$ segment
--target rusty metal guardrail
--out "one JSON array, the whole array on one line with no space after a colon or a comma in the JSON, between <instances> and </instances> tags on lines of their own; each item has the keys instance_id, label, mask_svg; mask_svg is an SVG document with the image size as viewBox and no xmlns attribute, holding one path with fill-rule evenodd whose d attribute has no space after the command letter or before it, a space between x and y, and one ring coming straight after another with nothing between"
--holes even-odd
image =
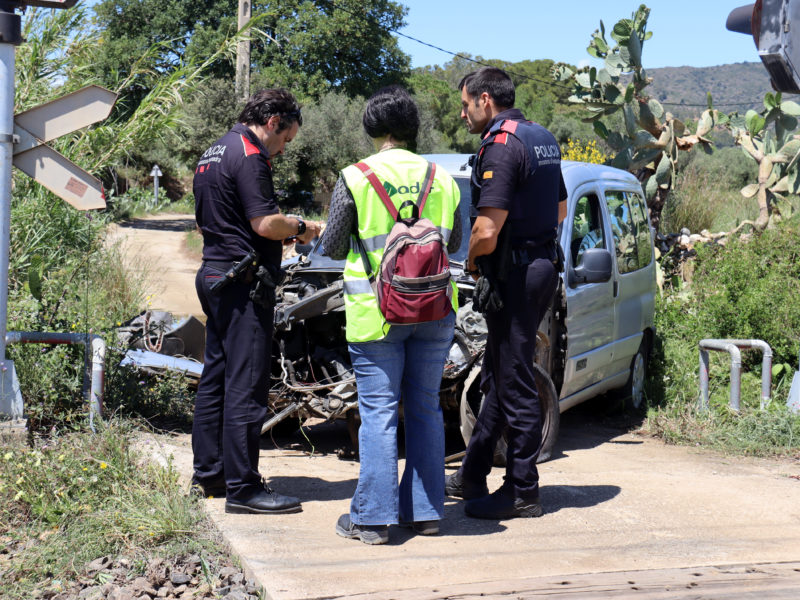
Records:
<instances>
[{"instance_id":1,"label":"rusty metal guardrail","mask_svg":"<svg viewBox=\"0 0 800 600\"><path fill-rule=\"evenodd\" d=\"M752 339L704 339L699 342L699 371L701 398L701 409L707 410L709 402L709 350L722 351L727 351L731 355L730 392L730 407L737 412L740 410L741 384L741 355L740 348L753 348L760 349L763 353L762 364L761 409L765 408L771 400L772 356L772 351L769 345L762 340Z\"/></svg>"}]
</instances>

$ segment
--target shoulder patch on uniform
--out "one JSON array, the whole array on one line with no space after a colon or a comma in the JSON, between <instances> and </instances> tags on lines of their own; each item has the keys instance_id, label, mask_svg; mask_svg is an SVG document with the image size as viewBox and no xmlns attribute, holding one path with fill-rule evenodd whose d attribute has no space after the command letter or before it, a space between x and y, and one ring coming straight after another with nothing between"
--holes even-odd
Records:
<instances>
[{"instance_id":1,"label":"shoulder patch on uniform","mask_svg":"<svg viewBox=\"0 0 800 600\"><path fill-rule=\"evenodd\" d=\"M483 179L489 179L493 178L493 171L485 171L483 174Z\"/></svg>"},{"instance_id":2,"label":"shoulder patch on uniform","mask_svg":"<svg viewBox=\"0 0 800 600\"><path fill-rule=\"evenodd\" d=\"M255 154L260 154L260 149L254 144L247 139L244 135L240 134L240 136L243 146L243 150L246 157Z\"/></svg>"},{"instance_id":3,"label":"shoulder patch on uniform","mask_svg":"<svg viewBox=\"0 0 800 600\"><path fill-rule=\"evenodd\" d=\"M519 124L515 121L507 120L502 123L501 127L501 131L508 132L514 135Z\"/></svg>"},{"instance_id":4,"label":"shoulder patch on uniform","mask_svg":"<svg viewBox=\"0 0 800 600\"><path fill-rule=\"evenodd\" d=\"M497 135L494 139L494 143L505 144L507 143L508 135L510 135L506 132Z\"/></svg>"}]
</instances>

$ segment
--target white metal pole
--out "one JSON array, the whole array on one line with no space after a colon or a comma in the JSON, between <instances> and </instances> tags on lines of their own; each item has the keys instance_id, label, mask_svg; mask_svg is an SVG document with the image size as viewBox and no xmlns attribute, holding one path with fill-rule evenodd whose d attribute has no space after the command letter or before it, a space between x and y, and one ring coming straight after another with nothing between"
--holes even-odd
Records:
<instances>
[{"instance_id":1,"label":"white metal pole","mask_svg":"<svg viewBox=\"0 0 800 600\"><path fill-rule=\"evenodd\" d=\"M15 45L12 33L12 40L0 39L0 361L6 362L6 346L8 285L12 172L15 65ZM7 27L0 27L4 31L12 30L19 17L12 12L4 10L7 6L0 6L0 22L6 23Z\"/></svg>"},{"instance_id":2,"label":"white metal pole","mask_svg":"<svg viewBox=\"0 0 800 600\"><path fill-rule=\"evenodd\" d=\"M16 381L16 375L13 361L6 358L6 347L10 234L13 149L14 145L15 45L21 44L21 18L13 12L19 5L15 2L0 0L0 414L11 417L12 421L23 417L22 399Z\"/></svg>"}]
</instances>

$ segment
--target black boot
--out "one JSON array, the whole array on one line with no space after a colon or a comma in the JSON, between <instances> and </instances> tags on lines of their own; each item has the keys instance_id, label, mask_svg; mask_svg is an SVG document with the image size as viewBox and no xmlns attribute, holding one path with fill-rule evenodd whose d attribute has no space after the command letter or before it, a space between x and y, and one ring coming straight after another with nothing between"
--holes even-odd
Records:
<instances>
[{"instance_id":1,"label":"black boot","mask_svg":"<svg viewBox=\"0 0 800 600\"><path fill-rule=\"evenodd\" d=\"M249 513L264 514L280 514L300 512L302 509L298 498L281 495L265 485L265 486L249 498L245 500L227 500L225 506L225 512L237 514Z\"/></svg>"},{"instance_id":2,"label":"black boot","mask_svg":"<svg viewBox=\"0 0 800 600\"><path fill-rule=\"evenodd\" d=\"M190 491L191 494L204 498L224 498L226 495L226 484L224 478L219 478L209 481L202 481L194 477L193 477L191 482Z\"/></svg>"},{"instance_id":3,"label":"black boot","mask_svg":"<svg viewBox=\"0 0 800 600\"><path fill-rule=\"evenodd\" d=\"M468 501L465 505L465 512L468 516L476 518L497 520L515 518L532 518L542 516L543 510L538 497L534 499L525 499L514 496L513 490L506 486L503 486L490 495Z\"/></svg>"},{"instance_id":4,"label":"black boot","mask_svg":"<svg viewBox=\"0 0 800 600\"><path fill-rule=\"evenodd\" d=\"M482 497L488 495L488 488L485 482L482 484L476 484L465 480L459 471L446 476L445 483L445 495L453 497L457 497L469 500Z\"/></svg>"}]
</instances>

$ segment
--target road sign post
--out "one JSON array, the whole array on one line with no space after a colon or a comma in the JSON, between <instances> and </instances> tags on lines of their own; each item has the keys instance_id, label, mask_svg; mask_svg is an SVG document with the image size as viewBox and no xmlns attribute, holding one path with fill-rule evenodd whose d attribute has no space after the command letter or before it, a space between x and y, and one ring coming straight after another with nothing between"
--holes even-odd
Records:
<instances>
[{"instance_id":1,"label":"road sign post","mask_svg":"<svg viewBox=\"0 0 800 600\"><path fill-rule=\"evenodd\" d=\"M10 221L12 173L12 160L14 139L13 118L15 70L15 46L21 43L21 18L12 11L14 7L5 2L0 2L0 412L14 419L22 418L21 398L15 385L16 377L13 361L6 360L6 348Z\"/></svg>"},{"instance_id":2,"label":"road sign post","mask_svg":"<svg viewBox=\"0 0 800 600\"><path fill-rule=\"evenodd\" d=\"M20 16L13 11L26 5L50 8L68 8L73 6L78 0L0 0L0 414L19 420L23 415L23 406L13 362L6 357L9 256L12 176L12 165L17 167L51 191L79 209L104 208L105 202L101 182L45 144L56 138L104 119L109 115L117 95L98 86L91 86L24 112L14 118L15 46L22 43Z\"/></svg>"},{"instance_id":3,"label":"road sign post","mask_svg":"<svg viewBox=\"0 0 800 600\"><path fill-rule=\"evenodd\" d=\"M150 173L150 174L154 179L154 198L155 206L158 207L159 185L159 177L163 175L158 165L155 163Z\"/></svg>"}]
</instances>

